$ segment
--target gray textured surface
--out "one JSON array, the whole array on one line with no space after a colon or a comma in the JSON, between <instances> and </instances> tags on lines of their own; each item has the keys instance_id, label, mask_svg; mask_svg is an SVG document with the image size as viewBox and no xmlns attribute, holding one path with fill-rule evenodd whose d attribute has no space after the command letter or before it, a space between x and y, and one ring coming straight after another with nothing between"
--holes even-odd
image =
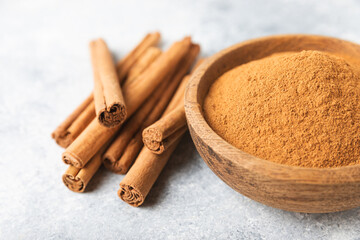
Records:
<instances>
[{"instance_id":1,"label":"gray textured surface","mask_svg":"<svg viewBox=\"0 0 360 240\"><path fill-rule=\"evenodd\" d=\"M0 161L0 239L102 239L202 239L263 239L360 239L360 208L334 214L303 214L286 212L268 207L253 201L235 192L215 176L199 157L188 135L184 138L141 208L133 208L122 202L115 194L122 176L112 174L102 169L97 173L84 194L73 193L62 185L61 176L66 168L61 161L60 156L63 150L50 139L50 133L69 112L88 94L92 87L92 73L89 59L88 40L102 36L118 56L124 55L147 31L157 29L162 32L165 46L189 33L201 44L203 55L210 55L230 45L246 39L272 34L285 33L312 33L329 35L360 42L360 1L201 1L98 1L10 1L0 0Z\"/></svg>"}]
</instances>

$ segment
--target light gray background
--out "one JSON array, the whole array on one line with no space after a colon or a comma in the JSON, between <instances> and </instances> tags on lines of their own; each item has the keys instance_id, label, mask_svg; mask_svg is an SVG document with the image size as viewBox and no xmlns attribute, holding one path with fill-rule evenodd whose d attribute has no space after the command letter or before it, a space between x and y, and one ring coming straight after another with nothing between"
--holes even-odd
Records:
<instances>
[{"instance_id":1,"label":"light gray background","mask_svg":"<svg viewBox=\"0 0 360 240\"><path fill-rule=\"evenodd\" d=\"M50 137L51 132L90 92L93 84L88 49L89 40L98 37L103 37L117 56L124 56L148 31L159 30L163 34L163 47L186 35L191 35L195 41L201 44L203 55L207 56L235 43L248 39L271 34L290 33L312 33L334 36L360 43L360 1L235 1L92 1L53 1L43 0L21 1L0 0L0 228L0 239L216 239L360 239L360 208L334 214L304 214L287 212L262 205L237 193L216 177L198 155L189 136L185 136L141 208L134 208L121 201L116 194L122 177L101 169L90 184L86 193L78 194L70 191L61 183L61 176L66 168L60 157L63 151Z\"/></svg>"}]
</instances>

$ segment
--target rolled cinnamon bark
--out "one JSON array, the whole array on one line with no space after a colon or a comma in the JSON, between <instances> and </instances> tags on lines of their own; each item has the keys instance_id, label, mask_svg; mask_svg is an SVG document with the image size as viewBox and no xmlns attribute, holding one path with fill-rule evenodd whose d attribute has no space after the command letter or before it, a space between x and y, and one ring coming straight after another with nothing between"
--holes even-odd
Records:
<instances>
[{"instance_id":1,"label":"rolled cinnamon bark","mask_svg":"<svg viewBox=\"0 0 360 240\"><path fill-rule=\"evenodd\" d=\"M166 84L160 84L162 85L144 107L140 108L134 119L131 118L129 121L120 132L120 133L103 156L104 166L111 171L118 174L125 174L128 170L132 163L136 158L143 145L141 134L144 127L141 127L145 124L147 126L156 120L160 116L171 97L176 87L176 81L172 81L170 85Z\"/></svg>"},{"instance_id":2,"label":"rolled cinnamon bark","mask_svg":"<svg viewBox=\"0 0 360 240\"><path fill-rule=\"evenodd\" d=\"M130 82L132 81L138 76L148 67L159 57L162 51L159 48L155 47L149 47L144 53L136 62L132 68L130 69L126 79L126 82Z\"/></svg>"},{"instance_id":3,"label":"rolled cinnamon bark","mask_svg":"<svg viewBox=\"0 0 360 240\"><path fill-rule=\"evenodd\" d=\"M184 101L184 95L186 87L187 84L190 78L190 77L201 64L204 60L205 59L199 59L193 67L189 75L186 75L180 84L177 91L173 97L167 108L163 114L163 116L164 116L174 109L178 104L180 101Z\"/></svg>"},{"instance_id":4,"label":"rolled cinnamon bark","mask_svg":"<svg viewBox=\"0 0 360 240\"><path fill-rule=\"evenodd\" d=\"M163 81L160 85L141 107L137 111L123 126L113 142L105 153L103 157L103 162L105 167L111 171L119 174L123 172L123 170L118 161L133 136L138 131L149 114L154 108L159 108L158 100L162 99L161 103L166 101L166 96L170 94L165 94L165 98L161 96L166 92L171 91L168 87L168 81ZM160 106L164 104L160 104Z\"/></svg>"},{"instance_id":5,"label":"rolled cinnamon bark","mask_svg":"<svg viewBox=\"0 0 360 240\"><path fill-rule=\"evenodd\" d=\"M140 129L133 137L129 142L124 150L124 151L119 160L115 162L116 166L116 167L113 168L113 172L114 172L118 174L126 174L129 169L138 155L143 146L142 137L141 132L142 134L142 129Z\"/></svg>"},{"instance_id":6,"label":"rolled cinnamon bark","mask_svg":"<svg viewBox=\"0 0 360 240\"><path fill-rule=\"evenodd\" d=\"M178 130L185 125L186 121L184 111L184 105L180 103L178 107L162 118L155 123L150 126L143 131L143 137L146 137L147 134L151 135L152 140L159 141L159 142L163 140Z\"/></svg>"},{"instance_id":7,"label":"rolled cinnamon bark","mask_svg":"<svg viewBox=\"0 0 360 240\"><path fill-rule=\"evenodd\" d=\"M125 124L121 129L119 133L108 149L105 153L103 157L103 163L106 168L114 172L119 174L123 172L121 165L118 161L122 154L134 135L138 131L149 114L154 108L158 109L164 106L171 93L175 87L176 81L172 81L168 87L171 77L175 72L177 67L171 70L171 71L164 81L160 84L146 101L137 111ZM136 79L136 75L132 75L135 77L132 79ZM140 73L139 71L136 72Z\"/></svg>"},{"instance_id":8,"label":"rolled cinnamon bark","mask_svg":"<svg viewBox=\"0 0 360 240\"><path fill-rule=\"evenodd\" d=\"M181 135L185 132L186 128L186 121L183 101L180 101L179 106L163 117L155 123L145 129L142 133L143 141L146 147L150 149L153 153L160 154L165 151L166 147L172 144L173 139L172 135L181 134Z\"/></svg>"},{"instance_id":9,"label":"rolled cinnamon bark","mask_svg":"<svg viewBox=\"0 0 360 240\"><path fill-rule=\"evenodd\" d=\"M106 149L108 147L109 143L107 143L96 153L86 165L85 167L81 169L71 166L70 165L64 174L63 174L62 178L63 182L67 188L68 187L71 191L78 192L84 192L85 189L87 185L97 171L101 165L101 159L102 155Z\"/></svg>"},{"instance_id":10,"label":"rolled cinnamon bark","mask_svg":"<svg viewBox=\"0 0 360 240\"><path fill-rule=\"evenodd\" d=\"M90 123L96 115L95 110L95 106L93 100L93 94L91 94L79 107L58 126L52 134L52 136L59 145L65 148L69 146L77 137ZM148 37L143 40L124 58L118 62L117 66L119 71L125 76L127 75L132 66L136 67L137 63L143 56L146 50L150 47L157 44L160 39L160 33L151 33L146 36L151 36L149 41ZM92 104L92 107L89 107L90 103ZM82 113L87 109L86 113Z\"/></svg>"},{"instance_id":11,"label":"rolled cinnamon bark","mask_svg":"<svg viewBox=\"0 0 360 240\"><path fill-rule=\"evenodd\" d=\"M162 118L153 124L144 129L142 133L142 138L145 145L151 151L156 154L160 154L164 152L168 146L172 145L174 141L177 137L178 134L182 135L186 130L186 120L185 116L184 103L183 99L186 85L191 75L186 75L182 81L176 93L163 114ZM199 60L192 70L192 74L197 67L201 64L202 60Z\"/></svg>"},{"instance_id":12,"label":"rolled cinnamon bark","mask_svg":"<svg viewBox=\"0 0 360 240\"><path fill-rule=\"evenodd\" d=\"M123 179L120 184L120 188L118 191L118 196L124 201L132 206L137 207L143 203L151 188L160 174L165 165L170 157L172 153L175 149L181 137L182 136L178 136L178 138L164 153L159 155L152 153L147 147L143 147L139 155L134 163L128 172Z\"/></svg>"},{"instance_id":13,"label":"rolled cinnamon bark","mask_svg":"<svg viewBox=\"0 0 360 240\"><path fill-rule=\"evenodd\" d=\"M155 100L155 97L150 100L147 104L152 104L152 111L145 111L141 108L138 113L124 127L117 138L112 144L103 156L104 166L113 172L120 174L126 173L133 160L135 160L136 155L140 150L143 144L141 140L134 144L139 138L136 134L133 138L133 147L129 148L126 147L130 140L137 130L141 131L159 118L168 104L170 100L174 95L174 93L183 77L194 62L200 50L199 44L192 44L187 55L179 64L178 69L174 75L170 84L168 86L166 82L162 84L154 95L162 96L159 100ZM141 115L141 118L134 118L138 115ZM127 157L121 157L124 153ZM131 160L129 156L135 156ZM132 151L128 153L127 151ZM152 100L152 103L149 102Z\"/></svg>"},{"instance_id":14,"label":"rolled cinnamon bark","mask_svg":"<svg viewBox=\"0 0 360 240\"><path fill-rule=\"evenodd\" d=\"M93 101L93 94L90 94L74 111L74 112L67 117L54 131L52 134L52 137L56 142L60 146L65 148L69 146L81 132L92 120L95 116L94 106Z\"/></svg>"},{"instance_id":15,"label":"rolled cinnamon bark","mask_svg":"<svg viewBox=\"0 0 360 240\"><path fill-rule=\"evenodd\" d=\"M94 97L96 113L99 123L106 127L114 127L123 123L126 117L126 107L120 85L117 75L115 66L110 52L104 40L98 39L90 43L91 57L94 75Z\"/></svg>"},{"instance_id":16,"label":"rolled cinnamon bark","mask_svg":"<svg viewBox=\"0 0 360 240\"><path fill-rule=\"evenodd\" d=\"M188 37L183 40L175 43L163 54L158 57L154 63L132 82L128 84L124 84L123 90L123 94L127 107L127 117L131 116L155 89L166 77L174 68L188 51L191 44L191 39ZM65 163L80 168L84 167L86 163L90 160L101 147L106 142L119 130L120 126L112 128L108 128L101 126L95 118L88 126L63 153L62 158Z\"/></svg>"},{"instance_id":17,"label":"rolled cinnamon bark","mask_svg":"<svg viewBox=\"0 0 360 240\"><path fill-rule=\"evenodd\" d=\"M143 128L141 128L129 142L120 158L116 163L117 169L116 167L117 172L115 173L120 174L126 174L138 155L140 151L144 145L142 139L142 132ZM164 140L160 146L158 151L155 151L156 154L160 154L159 151L162 153L174 144L179 137L180 137L186 132L187 128L188 127L184 126L169 137Z\"/></svg>"},{"instance_id":18,"label":"rolled cinnamon bark","mask_svg":"<svg viewBox=\"0 0 360 240\"><path fill-rule=\"evenodd\" d=\"M150 95L149 93L153 92L156 87L175 67L179 62L187 53L191 45L191 37L185 37L182 41L176 42L171 46L169 50L160 55L149 67L146 71L136 78L136 81L128 82L124 83L124 89L128 89L127 91L123 91L124 97L125 97L128 109L128 113L131 114L139 107L145 98L142 96L146 96L145 99ZM155 83L147 87L146 83L151 78ZM141 96L141 92L148 93Z\"/></svg>"},{"instance_id":19,"label":"rolled cinnamon bark","mask_svg":"<svg viewBox=\"0 0 360 240\"><path fill-rule=\"evenodd\" d=\"M155 46L159 43L161 36L159 32L153 32L155 33L150 33L146 35L142 41L127 55L121 60L117 63L118 69L118 75L120 83L121 83L125 80L128 73L131 68L134 64L147 49L153 46Z\"/></svg>"},{"instance_id":20,"label":"rolled cinnamon bark","mask_svg":"<svg viewBox=\"0 0 360 240\"><path fill-rule=\"evenodd\" d=\"M148 114L155 105L158 100L165 89L167 84L168 80L164 80L160 85L155 91L147 100L137 111L125 124L121 129L118 135L104 155L104 164L106 168L111 169L111 165L118 160L118 156L120 156L133 135L138 129ZM148 68L154 60L158 57L161 52L160 50L154 47L150 47L144 54L135 64L129 73L128 78L133 77L132 81ZM137 70L132 72L132 71L133 68Z\"/></svg>"},{"instance_id":21,"label":"rolled cinnamon bark","mask_svg":"<svg viewBox=\"0 0 360 240\"><path fill-rule=\"evenodd\" d=\"M71 166L70 165L64 174L63 173L62 180L66 187L72 191L77 192L84 192L85 189L88 183L99 168L101 165L101 155L97 153L85 167L81 169Z\"/></svg>"},{"instance_id":22,"label":"rolled cinnamon bark","mask_svg":"<svg viewBox=\"0 0 360 240\"><path fill-rule=\"evenodd\" d=\"M96 115L94 110L95 106L94 105L94 101L92 101L87 107L72 124L68 129L68 131L70 134L64 139L69 141L66 147L70 145L90 123L95 117Z\"/></svg>"},{"instance_id":23,"label":"rolled cinnamon bark","mask_svg":"<svg viewBox=\"0 0 360 240\"><path fill-rule=\"evenodd\" d=\"M188 76L187 74L182 80L176 92L171 101L165 110L162 116L164 116L171 112L173 110L183 101L185 92L186 86L190 78L189 74Z\"/></svg>"}]
</instances>

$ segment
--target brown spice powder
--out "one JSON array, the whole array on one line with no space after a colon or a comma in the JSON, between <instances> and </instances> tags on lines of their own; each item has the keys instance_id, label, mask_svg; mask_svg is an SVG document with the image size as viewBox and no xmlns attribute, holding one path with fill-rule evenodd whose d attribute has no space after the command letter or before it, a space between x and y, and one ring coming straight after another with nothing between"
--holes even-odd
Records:
<instances>
[{"instance_id":1,"label":"brown spice powder","mask_svg":"<svg viewBox=\"0 0 360 240\"><path fill-rule=\"evenodd\" d=\"M304 51L297 53L287 53L275 55L239 66L223 74L211 87L204 103L204 111L206 119L215 132L231 144L244 151L261 158L283 164L307 167L324 168L344 166L360 163L360 78L358 66L351 65L342 58L324 52L314 51Z\"/></svg>"}]
</instances>

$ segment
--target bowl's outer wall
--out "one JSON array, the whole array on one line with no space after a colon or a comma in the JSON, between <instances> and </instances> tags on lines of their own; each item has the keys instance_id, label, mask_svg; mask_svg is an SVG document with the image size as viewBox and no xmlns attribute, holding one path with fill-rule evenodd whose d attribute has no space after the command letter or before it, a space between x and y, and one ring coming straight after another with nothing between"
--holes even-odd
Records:
<instances>
[{"instance_id":1,"label":"bowl's outer wall","mask_svg":"<svg viewBox=\"0 0 360 240\"><path fill-rule=\"evenodd\" d=\"M254 157L232 146L217 135L209 126L204 119L202 105L209 88L214 81L225 72L239 65L253 60L262 58L277 52L309 50L317 50L344 54L360 58L360 46L346 41L328 37L305 35L283 35L256 39L235 45L216 54L203 63L194 74L187 87L185 98L185 109L191 136L199 153L207 164L224 182L237 191L255 200L270 206L290 211L316 213L340 211L360 206L360 165L331 169L309 169L277 164Z\"/></svg>"}]
</instances>

